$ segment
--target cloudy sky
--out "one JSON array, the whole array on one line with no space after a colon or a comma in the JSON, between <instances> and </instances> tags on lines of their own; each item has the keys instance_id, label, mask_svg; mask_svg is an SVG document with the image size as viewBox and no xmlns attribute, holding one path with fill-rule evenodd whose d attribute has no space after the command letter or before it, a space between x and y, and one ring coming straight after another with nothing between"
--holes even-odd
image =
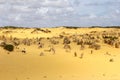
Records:
<instances>
[{"instance_id":1,"label":"cloudy sky","mask_svg":"<svg viewBox=\"0 0 120 80\"><path fill-rule=\"evenodd\" d=\"M63 26L96 26L94 25L103 26L120 25L120 0L0 0L0 26L5 26L9 25L16 26L20 26L39 27L46 27Z\"/></svg>"}]
</instances>

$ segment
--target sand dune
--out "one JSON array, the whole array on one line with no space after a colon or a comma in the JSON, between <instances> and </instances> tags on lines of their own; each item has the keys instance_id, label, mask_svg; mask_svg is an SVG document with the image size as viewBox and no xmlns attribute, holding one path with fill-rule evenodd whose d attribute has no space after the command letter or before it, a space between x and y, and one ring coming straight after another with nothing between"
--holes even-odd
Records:
<instances>
[{"instance_id":1,"label":"sand dune","mask_svg":"<svg viewBox=\"0 0 120 80\"><path fill-rule=\"evenodd\" d=\"M0 80L119 80L120 78L120 48L120 30L116 28L85 28L69 29L64 27L60 27L58 28L42 28L18 29L3 29L3 27L0 31ZM4 45L9 44L10 44L14 46L14 50L13 51L9 51L4 49Z\"/></svg>"}]
</instances>

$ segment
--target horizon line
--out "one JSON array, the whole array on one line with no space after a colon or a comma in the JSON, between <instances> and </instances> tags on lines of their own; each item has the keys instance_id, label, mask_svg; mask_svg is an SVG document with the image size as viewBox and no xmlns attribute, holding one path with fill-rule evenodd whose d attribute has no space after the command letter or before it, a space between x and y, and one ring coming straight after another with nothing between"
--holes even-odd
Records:
<instances>
[{"instance_id":1,"label":"horizon line","mask_svg":"<svg viewBox=\"0 0 120 80\"><path fill-rule=\"evenodd\" d=\"M61 27L70 28L120 28L120 25L117 25L113 26L59 26L47 27L43 26L45 27L40 27L28 26L0 26L0 28L57 28Z\"/></svg>"}]
</instances>

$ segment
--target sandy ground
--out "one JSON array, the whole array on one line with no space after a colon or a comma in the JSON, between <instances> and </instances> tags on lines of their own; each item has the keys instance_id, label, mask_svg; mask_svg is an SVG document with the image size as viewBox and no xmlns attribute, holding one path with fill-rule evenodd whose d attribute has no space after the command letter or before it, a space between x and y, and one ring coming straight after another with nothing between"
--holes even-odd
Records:
<instances>
[{"instance_id":1,"label":"sandy ground","mask_svg":"<svg viewBox=\"0 0 120 80\"><path fill-rule=\"evenodd\" d=\"M38 49L36 45L27 46L23 45L19 45L20 49L25 48L26 48L27 53L22 53L18 50L15 50L9 54L6 54L9 52L0 47L0 80L120 80L120 49L118 48L111 47L107 45L102 44L102 48L99 50L93 50L93 52L91 55L91 49L85 48L87 49L81 50L80 51L79 47L72 44L71 44L73 49L68 52L66 52L61 46L63 45L61 44L55 46L56 53L54 54L50 52L44 52L45 54L44 56L40 56L40 52L43 52L46 48ZM90 28L76 29L78 30L71 29L69 30L61 27L59 28L49 28L50 31L51 29L51 33L46 33L46 34L41 32L32 34L29 33L35 29L20 29L12 30L13 32L12 32L8 34L2 33L6 31L6 29L4 30L3 28L0 32L0 35L4 35L9 37L11 35L18 38L24 38L29 37L27 38L40 37L47 37L58 36L60 33L65 32L71 34L80 34L87 33L91 31L100 31L111 30L113 29L98 28L88 29ZM77 57L74 57L74 52L78 53L77 54ZM84 54L82 59L81 60L80 56L82 53ZM108 61L113 58L113 62ZM106 52L109 52L110 55L107 55ZM10 28L9 31L11 31L11 30Z\"/></svg>"}]
</instances>

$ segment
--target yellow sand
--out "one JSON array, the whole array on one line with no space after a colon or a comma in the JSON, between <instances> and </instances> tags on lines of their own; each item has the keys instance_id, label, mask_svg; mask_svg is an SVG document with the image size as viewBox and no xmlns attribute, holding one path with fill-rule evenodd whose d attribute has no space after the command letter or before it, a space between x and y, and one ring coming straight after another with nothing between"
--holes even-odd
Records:
<instances>
[{"instance_id":1,"label":"yellow sand","mask_svg":"<svg viewBox=\"0 0 120 80\"><path fill-rule=\"evenodd\" d=\"M91 49L80 50L78 46L72 45L72 50L69 52L65 52L65 51L62 47L61 48L62 44L60 44L55 47L56 51L56 54L53 55L51 52L45 52L43 51L47 48L38 49L36 45L26 46L22 45L18 46L20 47L20 49L26 48L27 53L26 54L22 53L18 50L16 50L8 54L7 55L8 51L6 51L0 47L0 80L120 80L120 49L117 49L107 45L101 44L102 46L103 47L99 50L93 50L93 54L90 54ZM78 34L88 33L92 31L109 31L113 29L99 28L91 28L93 29L88 28L72 29L66 29L62 27L59 28L47 28L52 31L50 32L52 33L42 33L42 32L31 34L31 31L35 30L33 29L3 29L0 31L0 35L4 35L9 37L11 35L14 37L20 38L24 38L29 37L27 38L46 37L50 37L57 36L61 33L63 32L71 34ZM8 31L6 30L13 31L12 33L6 34L2 32L6 31ZM45 56L39 56L40 52L44 52L45 54ZM84 53L84 55L82 59L79 58L81 53ZM78 56L76 57L75 58L73 53L76 51ZM114 62L110 62L108 61L112 58L113 58ZM108 52L112 55L110 56L105 54Z\"/></svg>"}]
</instances>

